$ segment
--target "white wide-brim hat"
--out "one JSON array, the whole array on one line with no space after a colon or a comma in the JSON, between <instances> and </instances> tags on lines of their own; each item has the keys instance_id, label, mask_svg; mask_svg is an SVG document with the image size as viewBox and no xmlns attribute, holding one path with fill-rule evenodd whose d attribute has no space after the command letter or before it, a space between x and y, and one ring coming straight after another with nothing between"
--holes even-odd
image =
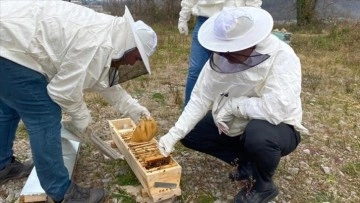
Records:
<instances>
[{"instance_id":1,"label":"white wide-brim hat","mask_svg":"<svg viewBox=\"0 0 360 203\"><path fill-rule=\"evenodd\" d=\"M135 22L127 6L125 6L125 11L123 16L127 19L130 24L134 38L136 46L138 49L144 64L148 73L151 74L151 70L149 61L149 57L153 54L156 49L157 43L157 36L154 30L143 22L139 20Z\"/></svg>"},{"instance_id":2,"label":"white wide-brim hat","mask_svg":"<svg viewBox=\"0 0 360 203\"><path fill-rule=\"evenodd\" d=\"M266 38L270 34L273 27L273 18L268 12L260 8L250 7L224 7L223 10L206 20L200 28L198 35L198 39L201 45L207 49L216 52L233 52L243 50L251 47L257 44Z\"/></svg>"}]
</instances>

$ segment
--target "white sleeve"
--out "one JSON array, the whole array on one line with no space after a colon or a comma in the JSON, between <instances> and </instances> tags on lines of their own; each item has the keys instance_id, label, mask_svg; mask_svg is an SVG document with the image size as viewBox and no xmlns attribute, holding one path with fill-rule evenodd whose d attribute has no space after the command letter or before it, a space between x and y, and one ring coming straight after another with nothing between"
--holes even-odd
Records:
<instances>
[{"instance_id":1,"label":"white sleeve","mask_svg":"<svg viewBox=\"0 0 360 203\"><path fill-rule=\"evenodd\" d=\"M262 0L246 0L245 6L246 5L247 6L256 7L260 8L262 4Z\"/></svg>"},{"instance_id":2,"label":"white sleeve","mask_svg":"<svg viewBox=\"0 0 360 203\"><path fill-rule=\"evenodd\" d=\"M91 86L91 84L96 82L97 75L101 73L108 59L108 49L103 49L99 47L96 38L96 36L85 30L79 32L74 38L62 60L58 67L58 71L55 75L49 82L47 89L49 95L52 99L55 102L67 113L71 116L75 125L80 128L86 127L91 121L91 116L83 98L83 90Z\"/></svg>"},{"instance_id":3,"label":"white sleeve","mask_svg":"<svg viewBox=\"0 0 360 203\"><path fill-rule=\"evenodd\" d=\"M67 113L72 117L73 122L78 122L79 125L86 127L91 120L90 114L83 99L83 90L86 83L86 79L88 72L88 67L93 61L94 57L97 53L98 47L93 44L95 37L88 34L78 34L72 42L75 44L70 45L60 65L56 74L50 81L47 87L48 94L52 99L55 102ZM98 69L104 68L99 66Z\"/></svg>"},{"instance_id":4,"label":"white sleeve","mask_svg":"<svg viewBox=\"0 0 360 203\"><path fill-rule=\"evenodd\" d=\"M148 110L143 106L139 104L137 100L132 97L131 97L119 84L114 86L107 88L100 92L100 93L108 103L112 105L118 111L126 116L130 116L131 118L134 122L138 122L142 114L146 114L144 115L150 116L150 114Z\"/></svg>"},{"instance_id":5,"label":"white sleeve","mask_svg":"<svg viewBox=\"0 0 360 203\"><path fill-rule=\"evenodd\" d=\"M179 15L179 22L182 21L182 22L186 22L190 20L191 16L192 9L195 4L196 4L197 0L182 0L181 3L181 9Z\"/></svg>"},{"instance_id":6,"label":"white sleeve","mask_svg":"<svg viewBox=\"0 0 360 203\"><path fill-rule=\"evenodd\" d=\"M299 101L301 90L301 67L299 59L295 56L284 53L280 53L275 60L266 81L260 97L243 97L237 98L232 101L232 110L236 116L252 119L264 119L275 125L282 122L293 113L298 111L299 107Z\"/></svg>"}]
</instances>

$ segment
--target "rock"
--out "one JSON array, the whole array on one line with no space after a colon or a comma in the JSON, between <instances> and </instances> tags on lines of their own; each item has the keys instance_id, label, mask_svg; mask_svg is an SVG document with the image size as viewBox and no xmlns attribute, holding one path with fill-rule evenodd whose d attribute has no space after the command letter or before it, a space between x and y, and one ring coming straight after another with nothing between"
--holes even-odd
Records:
<instances>
[{"instance_id":1,"label":"rock","mask_svg":"<svg viewBox=\"0 0 360 203\"><path fill-rule=\"evenodd\" d=\"M309 166L306 162L302 161L300 163L300 167L301 169L305 169L305 170L309 168Z\"/></svg>"},{"instance_id":2,"label":"rock","mask_svg":"<svg viewBox=\"0 0 360 203\"><path fill-rule=\"evenodd\" d=\"M331 171L329 167L325 166L321 166L323 170L324 173L326 174L330 174L330 170Z\"/></svg>"},{"instance_id":3,"label":"rock","mask_svg":"<svg viewBox=\"0 0 360 203\"><path fill-rule=\"evenodd\" d=\"M299 173L299 168L288 168L288 172L293 175L295 175Z\"/></svg>"},{"instance_id":4,"label":"rock","mask_svg":"<svg viewBox=\"0 0 360 203\"><path fill-rule=\"evenodd\" d=\"M310 155L310 150L309 149L305 149L302 151L306 154Z\"/></svg>"},{"instance_id":5,"label":"rock","mask_svg":"<svg viewBox=\"0 0 360 203\"><path fill-rule=\"evenodd\" d=\"M307 183L305 184L311 185L312 183L312 179L310 178L305 181Z\"/></svg>"},{"instance_id":6,"label":"rock","mask_svg":"<svg viewBox=\"0 0 360 203\"><path fill-rule=\"evenodd\" d=\"M295 179L291 176L285 176L286 181L287 180L291 180L291 181Z\"/></svg>"}]
</instances>

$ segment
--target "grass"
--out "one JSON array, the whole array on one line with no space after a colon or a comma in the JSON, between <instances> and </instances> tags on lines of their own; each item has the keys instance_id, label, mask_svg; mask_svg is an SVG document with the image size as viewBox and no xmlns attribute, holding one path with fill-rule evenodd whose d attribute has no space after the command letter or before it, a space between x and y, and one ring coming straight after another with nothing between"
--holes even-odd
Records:
<instances>
[{"instance_id":1,"label":"grass","mask_svg":"<svg viewBox=\"0 0 360 203\"><path fill-rule=\"evenodd\" d=\"M154 93L152 96L153 99L158 102L163 104L165 101L165 96L163 94L159 93Z\"/></svg>"},{"instance_id":2,"label":"grass","mask_svg":"<svg viewBox=\"0 0 360 203\"><path fill-rule=\"evenodd\" d=\"M202 193L204 194L200 194L197 200L197 202L202 203L207 203L216 201L216 198L212 195L208 193Z\"/></svg>"},{"instance_id":3,"label":"grass","mask_svg":"<svg viewBox=\"0 0 360 203\"><path fill-rule=\"evenodd\" d=\"M275 202L291 202L295 203L312 202L348 202L353 203L360 202L360 103L360 56L358 52L360 48L360 34L358 30L359 24L353 23L337 23L336 25L328 24L311 25L307 27L297 27L291 24L285 27L292 35L291 45L300 58L302 65L302 81L303 123L310 131L310 135L302 135L302 142L294 152L281 160L278 170L274 178L275 182L280 186L281 193ZM151 58L152 74L125 82L122 86L142 104L147 107L158 123L159 129L158 137L166 134L176 121L182 110L184 90L187 71L191 37L179 35L175 24L159 24L152 26L158 35L158 49ZM212 202L219 198L227 202L227 195L235 195L237 191L237 186L227 181L226 174L231 167L208 156L186 149L179 142L173 155L183 168L181 183L182 194L177 200L182 203L199 202ZM126 202L135 202L135 197L126 193L118 186L139 184L125 161L100 161L97 167L101 172L94 177L93 181L101 182L101 176L105 174L111 177L110 183L105 185L110 195L107 202L112 202L113 198ZM94 120L93 124L103 137L110 138L110 132L108 127L107 120L116 119L122 116L106 103L98 94L86 94L86 100ZM84 159L92 158L93 148L87 147L83 152ZM78 173L77 180L85 179L87 175ZM330 168L329 174L324 173L322 166ZM289 173L293 168L300 169L297 174ZM22 136L25 132L23 128L19 128L18 132ZM221 179L212 179L206 175L211 174ZM221 192L223 196L218 197L216 192Z\"/></svg>"},{"instance_id":4,"label":"grass","mask_svg":"<svg viewBox=\"0 0 360 203\"><path fill-rule=\"evenodd\" d=\"M348 175L354 178L359 177L360 175L360 162L356 162L358 163L350 163L346 164L343 168L343 171Z\"/></svg>"},{"instance_id":5,"label":"grass","mask_svg":"<svg viewBox=\"0 0 360 203\"><path fill-rule=\"evenodd\" d=\"M303 91L302 95L304 114L303 120L304 124L310 131L310 135L303 135L303 141L295 152L290 155L288 159L282 159L275 179L278 184L288 188L283 191L291 195L280 195L278 201L305 202L359 202L360 190L359 166L358 162L360 155L360 126L358 121L360 117L359 97L360 93L360 56L357 51L360 47L359 39L360 33L355 29L359 24L344 23L335 25L327 24L297 28L292 25L285 28L293 34L291 45L302 61L303 83ZM158 90L160 84L163 88L160 94L166 96L164 102L158 102L159 98L154 96L143 100L144 105L150 104L151 111L160 123L161 135L165 133L175 122L181 111L188 59L190 36L180 36L175 28L162 27L154 27L159 36L158 50L152 58L153 75L149 77L151 81L147 87L148 91ZM213 196L216 192L208 190L195 191L191 188L186 188L186 182L194 181L194 175L188 175L184 174L182 178L183 194L181 198L181 202L200 202L204 199L208 202L214 201ZM288 173L289 168L300 168L299 173L293 177L296 181L292 183L285 179L292 175ZM180 156L185 149L180 145L176 145L175 157ZM325 174L322 169L322 165L330 168L330 174ZM310 150L310 154L304 154L302 150ZM168 111L170 107L174 107L171 113L163 111ZM191 150L185 153L194 153ZM206 174L207 172L200 173L198 175ZM157 105L151 105L155 101Z\"/></svg>"},{"instance_id":6,"label":"grass","mask_svg":"<svg viewBox=\"0 0 360 203\"><path fill-rule=\"evenodd\" d=\"M317 194L316 195L314 202L315 203L331 202L335 202L334 198L329 194L322 192L321 192Z\"/></svg>"},{"instance_id":7,"label":"grass","mask_svg":"<svg viewBox=\"0 0 360 203\"><path fill-rule=\"evenodd\" d=\"M24 124L22 122L20 123L19 124L16 132L16 136L18 136L20 138L27 139L28 137L28 133L26 128Z\"/></svg>"},{"instance_id":8,"label":"grass","mask_svg":"<svg viewBox=\"0 0 360 203\"><path fill-rule=\"evenodd\" d=\"M327 24L322 24L318 26L298 27L291 25L285 27L292 35L291 45L300 58L302 65L302 79L303 123L310 131L310 135L302 135L302 141L297 150L290 155L282 159L274 179L277 184L281 186L281 193L275 202L360 202L360 166L359 162L360 152L360 59L358 52L360 48L360 33L355 29L359 24L344 23L335 25ZM159 137L165 134L173 126L181 112L183 104L183 99L191 37L179 35L175 25L155 25L154 29L158 35L158 49L151 58L152 75L138 78L124 83L123 87L149 109L159 126ZM227 182L226 177L222 180L214 180L206 177L206 173L219 173L219 177L227 173L229 167L200 153L196 156L191 156L192 160L187 159L187 155L196 152L186 149L179 142L173 155L183 168L183 172L181 184L182 194L178 199L179 202L212 202L219 198L228 200L224 197L215 197L218 191L235 195L237 191L237 186ZM133 173L125 173L124 176L116 176L114 184L132 183ZM120 114L111 113L98 119L116 119ZM94 114L102 114L103 110L95 108ZM331 168L329 174L324 173L323 167ZM297 175L290 172L294 168L299 169ZM90 108L97 107L90 101ZM114 193L122 195L117 189Z\"/></svg>"},{"instance_id":9,"label":"grass","mask_svg":"<svg viewBox=\"0 0 360 203\"><path fill-rule=\"evenodd\" d=\"M134 197L135 196L129 195L126 191L122 190L119 190L119 191L111 195L113 199L113 203L115 198L116 199L115 203L135 203L136 201Z\"/></svg>"},{"instance_id":10,"label":"grass","mask_svg":"<svg viewBox=\"0 0 360 203\"><path fill-rule=\"evenodd\" d=\"M126 163L125 161L121 161L124 166L128 166L125 168L127 169L123 169L124 172L116 176L117 184L122 186L127 185L138 185L140 184L134 173L133 173L128 165L126 165Z\"/></svg>"}]
</instances>

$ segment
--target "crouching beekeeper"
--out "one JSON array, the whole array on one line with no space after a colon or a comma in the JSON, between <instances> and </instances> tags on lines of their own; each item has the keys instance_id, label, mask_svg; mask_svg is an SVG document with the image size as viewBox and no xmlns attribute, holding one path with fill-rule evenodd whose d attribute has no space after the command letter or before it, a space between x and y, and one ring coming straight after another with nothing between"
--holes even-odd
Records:
<instances>
[{"instance_id":1,"label":"crouching beekeeper","mask_svg":"<svg viewBox=\"0 0 360 203\"><path fill-rule=\"evenodd\" d=\"M29 174L34 164L41 185L47 195L57 202L103 202L105 194L103 189L83 188L71 181L63 159L60 133L62 116L62 110L72 117L70 125L80 132L84 132L91 121L91 116L83 98L84 91L93 90L98 92L123 115L128 116L137 122L142 115L150 117L149 111L129 95L119 84L123 78L121 74L137 73L128 79L150 72L149 58L156 49L157 37L153 29L141 21L135 21L126 7L124 16L120 17L99 13L85 7L62 1L31 1L1 1L0 12L0 143L0 185L10 179L23 177ZM22 163L16 160L12 149L16 131L20 118L28 130L33 161Z\"/></svg>"},{"instance_id":2,"label":"crouching beekeeper","mask_svg":"<svg viewBox=\"0 0 360 203\"><path fill-rule=\"evenodd\" d=\"M300 133L308 133L307 129L302 125L301 84L301 66L299 58L290 46L270 33L273 28L273 18L268 12L260 8L250 7L225 7L223 10L206 20L199 30L198 38L201 45L212 52L211 56L201 71L189 101L174 126L163 136L159 140L159 150L164 156L168 156L174 149L175 144L179 141L186 147L215 157L229 164L236 166L235 170L229 173L229 178L234 181L239 181L244 186L234 197L234 203L260 203L269 202L279 194L279 189L272 180L281 158L293 152L301 141Z\"/></svg>"}]
</instances>

